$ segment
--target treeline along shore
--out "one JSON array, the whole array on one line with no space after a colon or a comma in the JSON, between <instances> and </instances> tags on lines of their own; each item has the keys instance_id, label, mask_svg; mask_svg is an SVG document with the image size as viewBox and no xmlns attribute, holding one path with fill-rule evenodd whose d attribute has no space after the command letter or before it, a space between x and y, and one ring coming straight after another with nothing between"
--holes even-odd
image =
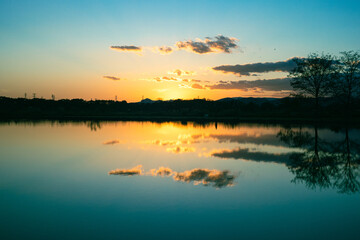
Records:
<instances>
[{"instance_id":1,"label":"treeline along shore","mask_svg":"<svg viewBox=\"0 0 360 240\"><path fill-rule=\"evenodd\" d=\"M228 98L215 101L203 99L160 101L153 101L146 99L137 103L128 103L125 101L102 100L88 101L81 99L74 99L50 100L37 98L33 99L0 97L0 118L3 120L11 120L26 119L30 120L43 119L66 120L182 120L239 120L262 121L324 121L328 122L339 121L348 121L355 122L360 120L360 107L359 100L354 101L353 107L350 111L334 98L323 98L319 99L319 109L314 108L314 101L310 98L288 97L279 99L273 98Z\"/></svg>"}]
</instances>

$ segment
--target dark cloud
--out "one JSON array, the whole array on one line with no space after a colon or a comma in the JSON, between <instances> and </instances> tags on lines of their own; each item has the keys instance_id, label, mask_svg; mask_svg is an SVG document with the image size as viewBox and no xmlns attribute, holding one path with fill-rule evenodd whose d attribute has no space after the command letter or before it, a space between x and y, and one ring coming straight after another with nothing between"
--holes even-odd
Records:
<instances>
[{"instance_id":1,"label":"dark cloud","mask_svg":"<svg viewBox=\"0 0 360 240\"><path fill-rule=\"evenodd\" d=\"M250 89L259 89L267 91L288 91L292 90L292 88L290 84L290 78L278 78L280 79L258 80L251 81L247 80L233 81L227 82L221 81L217 84L211 85L206 85L207 88L212 89L219 89L230 90L235 89L240 90L244 90L246 91Z\"/></svg>"},{"instance_id":2,"label":"dark cloud","mask_svg":"<svg viewBox=\"0 0 360 240\"><path fill-rule=\"evenodd\" d=\"M111 46L110 48L115 50L122 51L135 51L139 52L143 50L141 49L143 48L135 46L131 45L133 46Z\"/></svg>"},{"instance_id":3,"label":"dark cloud","mask_svg":"<svg viewBox=\"0 0 360 240\"><path fill-rule=\"evenodd\" d=\"M216 140L220 143L224 143L228 142L233 143L238 143L242 144L249 143L265 145L277 146L281 146L286 147L287 145L283 142L279 140L276 134L266 134L258 136L250 136L246 133L242 133L244 134L233 135L229 134L211 134L206 138L211 138Z\"/></svg>"},{"instance_id":4,"label":"dark cloud","mask_svg":"<svg viewBox=\"0 0 360 240\"><path fill-rule=\"evenodd\" d=\"M229 53L231 52L230 49L233 48L237 48L237 44L236 43L237 39L233 38L226 37L222 35L219 35L215 37L215 40L211 40L211 38L207 38L205 41L209 47L213 50L219 50L223 52Z\"/></svg>"},{"instance_id":5,"label":"dark cloud","mask_svg":"<svg viewBox=\"0 0 360 240\"><path fill-rule=\"evenodd\" d=\"M248 149L236 148L238 149L228 150L224 150L217 152L212 153L211 155L217 157L227 159L241 159L259 162L269 162L283 164L288 164L290 161L289 157L294 153L292 153L274 154L262 152L252 152Z\"/></svg>"},{"instance_id":6,"label":"dark cloud","mask_svg":"<svg viewBox=\"0 0 360 240\"><path fill-rule=\"evenodd\" d=\"M180 41L176 43L176 46L180 49L185 49L192 52L200 54L202 54L214 52L220 52L231 53L231 49L237 48L238 47L236 43L237 39L233 38L226 37L222 35L217 35L214 40L210 38L206 38L205 40L199 40L195 41L191 40L185 41Z\"/></svg>"},{"instance_id":7,"label":"dark cloud","mask_svg":"<svg viewBox=\"0 0 360 240\"><path fill-rule=\"evenodd\" d=\"M205 89L204 86L201 85L197 83L194 84L193 85L192 83L191 88L198 89Z\"/></svg>"},{"instance_id":8,"label":"dark cloud","mask_svg":"<svg viewBox=\"0 0 360 240\"><path fill-rule=\"evenodd\" d=\"M218 35L213 38L209 38L209 37L204 40L198 39L194 41L193 40L183 41L179 41L175 43L175 47L167 46L142 47L132 45L118 46L112 46L109 48L116 50L121 51L125 51L142 52L143 48L152 50L153 52L157 52L161 54L170 54L176 50L182 50L182 49L199 54L202 54L216 52L231 53L232 49L238 48L236 42L239 41L235 38L226 37L222 35Z\"/></svg>"},{"instance_id":9,"label":"dark cloud","mask_svg":"<svg viewBox=\"0 0 360 240\"><path fill-rule=\"evenodd\" d=\"M197 42L190 40L188 41L184 41L186 42L181 41L177 42L176 45L179 49L188 49L188 50L199 54L203 54L212 52L211 48L205 43L203 42Z\"/></svg>"},{"instance_id":10,"label":"dark cloud","mask_svg":"<svg viewBox=\"0 0 360 240\"><path fill-rule=\"evenodd\" d=\"M103 76L103 78L116 81L121 80L120 78L112 76Z\"/></svg>"},{"instance_id":11,"label":"dark cloud","mask_svg":"<svg viewBox=\"0 0 360 240\"><path fill-rule=\"evenodd\" d=\"M281 72L288 72L292 70L296 67L296 63L294 61L295 58L292 58L285 61L272 62L258 63L249 64L237 65L224 65L213 67L213 70L225 72L223 73L231 73L240 75L244 75L248 76L252 73L262 73L278 71Z\"/></svg>"}]
</instances>

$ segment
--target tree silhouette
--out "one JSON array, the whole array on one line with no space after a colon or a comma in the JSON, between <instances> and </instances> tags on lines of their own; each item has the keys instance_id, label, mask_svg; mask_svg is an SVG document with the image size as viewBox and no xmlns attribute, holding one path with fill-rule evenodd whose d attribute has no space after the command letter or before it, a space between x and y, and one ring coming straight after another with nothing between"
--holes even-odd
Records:
<instances>
[{"instance_id":1,"label":"tree silhouette","mask_svg":"<svg viewBox=\"0 0 360 240\"><path fill-rule=\"evenodd\" d=\"M91 131L96 131L102 127L100 122L98 121L89 121L87 122L86 123L87 127L89 127Z\"/></svg>"},{"instance_id":2,"label":"tree silhouette","mask_svg":"<svg viewBox=\"0 0 360 240\"><path fill-rule=\"evenodd\" d=\"M345 133L345 138L343 142L337 143L337 147L334 151L338 152L337 159L340 168L338 173L335 177L335 181L334 185L338 188L340 193L354 193L360 191L360 183L358 179L360 175L360 144L354 141L350 140L348 128L346 128Z\"/></svg>"},{"instance_id":3,"label":"tree silhouette","mask_svg":"<svg viewBox=\"0 0 360 240\"><path fill-rule=\"evenodd\" d=\"M292 182L297 183L303 183L309 188L313 189L318 188L322 189L331 188L337 189L341 193L354 193L360 191L360 185L359 181L360 175L360 144L350 140L348 129L345 132L345 140L338 142L330 142L322 140L319 136L317 127L315 125L313 137L309 132L297 131L290 129L282 130L278 133L277 137L282 141L293 147L304 148L303 152L291 154L287 166L291 173L295 175Z\"/></svg>"},{"instance_id":4,"label":"tree silhouette","mask_svg":"<svg viewBox=\"0 0 360 240\"><path fill-rule=\"evenodd\" d=\"M345 101L348 110L350 110L350 106L352 103L354 95L358 95L360 92L360 56L359 52L349 51L341 52L341 56L339 60L338 67L338 72L336 84L333 84L334 94L338 96Z\"/></svg>"},{"instance_id":5,"label":"tree silhouette","mask_svg":"<svg viewBox=\"0 0 360 240\"><path fill-rule=\"evenodd\" d=\"M297 94L302 96L315 98L316 110L319 106L319 98L328 96L331 91L331 87L333 82L334 75L336 72L336 68L334 58L331 54L324 54L320 55L316 53L310 53L307 58L295 58L294 61L296 63L296 67L292 70L288 76L292 78L291 85L294 89Z\"/></svg>"},{"instance_id":6,"label":"tree silhouette","mask_svg":"<svg viewBox=\"0 0 360 240\"><path fill-rule=\"evenodd\" d=\"M303 182L308 187L313 189L317 187L324 188L329 188L331 185L331 177L335 174L337 170L334 156L323 147L323 141L319 138L318 133L318 129L315 125L314 130L314 137L312 137L309 145L308 137L301 140L304 144L307 148L303 153L295 153L290 156L290 164L288 165L289 169L295 176L292 182ZM294 136L299 136L299 134L294 134Z\"/></svg>"}]
</instances>

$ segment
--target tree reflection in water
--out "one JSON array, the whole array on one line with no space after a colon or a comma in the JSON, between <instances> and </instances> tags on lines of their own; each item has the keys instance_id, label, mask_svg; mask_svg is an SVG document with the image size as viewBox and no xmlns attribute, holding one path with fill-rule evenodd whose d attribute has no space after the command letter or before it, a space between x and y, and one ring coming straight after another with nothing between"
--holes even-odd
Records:
<instances>
[{"instance_id":1,"label":"tree reflection in water","mask_svg":"<svg viewBox=\"0 0 360 240\"><path fill-rule=\"evenodd\" d=\"M291 154L287 165L289 169L295 176L292 182L297 183L303 183L308 187L312 189L318 188L322 189L329 188L337 189L341 193L354 193L359 192L360 188L359 178L360 176L359 166L360 162L360 144L350 140L348 127L345 130L345 140L338 142L330 142L320 138L318 131L318 127L314 125L314 134L312 135L308 132L301 129L297 130L289 129L282 130L276 135L280 140L292 147L298 147L305 150L301 153L295 153Z\"/></svg>"}]
</instances>

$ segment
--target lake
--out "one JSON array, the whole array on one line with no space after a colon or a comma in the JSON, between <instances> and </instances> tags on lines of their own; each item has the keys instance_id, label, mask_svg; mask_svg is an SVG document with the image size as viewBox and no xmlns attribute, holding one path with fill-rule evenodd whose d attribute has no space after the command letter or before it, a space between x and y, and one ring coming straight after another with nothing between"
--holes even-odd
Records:
<instances>
[{"instance_id":1,"label":"lake","mask_svg":"<svg viewBox=\"0 0 360 240\"><path fill-rule=\"evenodd\" d=\"M360 129L345 126L279 125L274 124L166 122L43 122L0 122L0 239L219 239L360 239L359 225L360 215Z\"/></svg>"}]
</instances>

